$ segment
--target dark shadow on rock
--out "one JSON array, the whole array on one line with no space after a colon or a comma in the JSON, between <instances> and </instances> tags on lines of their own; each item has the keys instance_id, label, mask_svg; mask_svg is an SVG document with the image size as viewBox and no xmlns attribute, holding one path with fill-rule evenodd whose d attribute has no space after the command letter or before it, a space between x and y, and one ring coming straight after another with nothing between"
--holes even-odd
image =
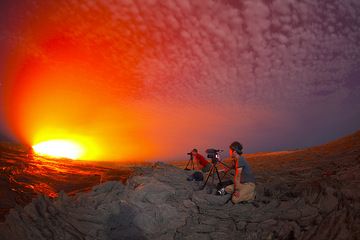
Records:
<instances>
[{"instance_id":1,"label":"dark shadow on rock","mask_svg":"<svg viewBox=\"0 0 360 240\"><path fill-rule=\"evenodd\" d=\"M136 215L136 211L126 204L122 204L121 203L119 213L110 215L108 220L106 224L107 228L106 229L108 239L117 239L138 240L147 239L139 228L133 224L134 218Z\"/></svg>"}]
</instances>

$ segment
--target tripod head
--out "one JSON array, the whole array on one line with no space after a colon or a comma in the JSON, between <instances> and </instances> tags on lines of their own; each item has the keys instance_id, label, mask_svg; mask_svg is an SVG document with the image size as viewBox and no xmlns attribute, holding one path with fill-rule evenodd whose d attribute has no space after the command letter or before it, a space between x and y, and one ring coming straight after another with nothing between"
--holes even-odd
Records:
<instances>
[{"instance_id":1,"label":"tripod head","mask_svg":"<svg viewBox=\"0 0 360 240\"><path fill-rule=\"evenodd\" d=\"M212 163L215 164L219 161L219 153L223 151L223 150L211 148L206 150L207 156L207 158L211 159Z\"/></svg>"}]
</instances>

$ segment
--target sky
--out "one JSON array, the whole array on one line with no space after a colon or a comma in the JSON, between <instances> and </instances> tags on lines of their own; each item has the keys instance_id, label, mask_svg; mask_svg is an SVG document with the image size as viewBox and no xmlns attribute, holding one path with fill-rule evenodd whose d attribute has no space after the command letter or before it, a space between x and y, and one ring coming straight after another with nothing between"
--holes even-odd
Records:
<instances>
[{"instance_id":1,"label":"sky","mask_svg":"<svg viewBox=\"0 0 360 240\"><path fill-rule=\"evenodd\" d=\"M162 1L158 0L38 1L7 1L0 2L0 137L32 145L47 140L58 138L74 139L86 145L89 153L85 158L103 160L147 159L170 160L187 158L186 153L196 146L202 153L208 148L228 149L231 142L237 140L243 144L245 152L273 151L302 148L325 143L360 129L360 2L356 0L219 0L180 0Z\"/></svg>"}]
</instances>

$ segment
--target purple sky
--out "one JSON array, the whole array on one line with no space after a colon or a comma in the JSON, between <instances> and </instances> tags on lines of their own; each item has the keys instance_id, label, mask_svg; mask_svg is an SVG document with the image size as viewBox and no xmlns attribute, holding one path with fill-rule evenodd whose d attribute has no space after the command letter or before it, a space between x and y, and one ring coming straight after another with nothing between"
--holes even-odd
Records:
<instances>
[{"instance_id":1,"label":"purple sky","mask_svg":"<svg viewBox=\"0 0 360 240\"><path fill-rule=\"evenodd\" d=\"M130 1L126 0L104 1L84 1L79 9L84 12L108 11L109 22L105 28L109 38L123 42L131 38L130 44L144 47L142 58L137 64L135 73L142 82L140 102L143 98L157 103L158 108L151 109L159 116L170 115L169 119L202 118L191 113L205 111L202 120L195 120L194 127L179 126L180 131L169 123L163 125L171 126L162 137L177 145L176 158L194 146L204 150L208 147L226 148L234 140L238 140L246 146L247 152L266 151L299 148L323 143L358 130L360 125L360 0L302 0L249 0L245 1L179 0L170 1L152 0ZM22 16L20 11L17 16L10 14L1 18L0 49L12 49L11 38L21 42L22 32L13 32L9 24ZM95 39L102 37L101 29L92 30L80 19L78 24L70 29L80 37L85 36ZM131 61L131 54L127 54L124 60L120 53L125 50L114 47L114 56L104 56L115 63L108 67L116 71L123 61ZM58 7L58 11L68 14L70 18L77 14L72 6L80 6L76 1L63 1ZM104 79L100 84L112 89L110 94L116 94L116 89L125 88L133 92L132 86ZM40 4L24 1L29 7L27 15ZM0 62L3 67L8 56L0 52ZM4 70L0 67L0 84L5 82ZM0 11L2 16L11 8L3 4ZM36 48L31 44L24 42L30 52ZM1 135L8 135L1 124ZM203 129L200 121L209 122ZM42 21L56 21L55 17ZM185 140L177 142L173 138ZM149 48L149 38L152 44Z\"/></svg>"}]
</instances>

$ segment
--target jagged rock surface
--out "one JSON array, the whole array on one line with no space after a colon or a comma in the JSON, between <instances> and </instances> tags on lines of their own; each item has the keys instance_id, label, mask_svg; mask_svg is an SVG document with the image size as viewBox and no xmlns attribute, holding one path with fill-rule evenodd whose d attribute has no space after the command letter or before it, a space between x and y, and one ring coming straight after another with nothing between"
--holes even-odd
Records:
<instances>
[{"instance_id":1,"label":"jagged rock surface","mask_svg":"<svg viewBox=\"0 0 360 240\"><path fill-rule=\"evenodd\" d=\"M135 175L129 179L125 185L116 181L110 181L94 187L91 192L77 194L71 198L62 193L55 201L42 196L34 200L24 208L19 207L11 210L4 223L0 224L0 239L199 239L358 239L360 235L359 199L359 173L360 169L359 158L352 160L351 166L342 162L343 166L336 169L340 174L317 177L317 168L294 171L284 168L282 172L262 172L261 167L255 168L258 174L257 199L252 203L234 205L228 201L229 195L217 196L211 193L212 185L199 192L200 183L185 181L190 172L162 163L157 163L152 167L138 168Z\"/></svg>"}]
</instances>

